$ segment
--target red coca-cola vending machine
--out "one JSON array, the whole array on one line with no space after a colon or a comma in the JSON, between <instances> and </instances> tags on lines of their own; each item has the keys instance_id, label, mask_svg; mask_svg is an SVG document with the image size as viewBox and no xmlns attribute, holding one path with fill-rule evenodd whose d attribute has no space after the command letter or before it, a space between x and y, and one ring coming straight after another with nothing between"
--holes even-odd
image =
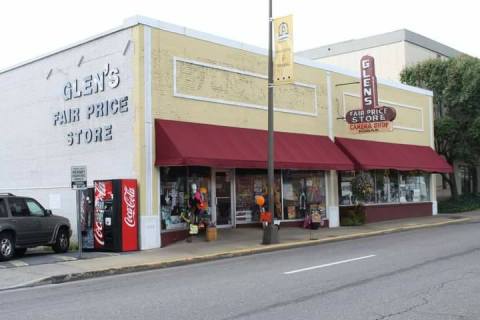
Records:
<instances>
[{"instance_id":1,"label":"red coca-cola vending machine","mask_svg":"<svg viewBox=\"0 0 480 320\"><path fill-rule=\"evenodd\" d=\"M94 248L98 250L125 251L133 251L138 250L138 204L137 181L133 179L116 179L108 180L94 181L94 222L93 226L94 244Z\"/></svg>"}]
</instances>

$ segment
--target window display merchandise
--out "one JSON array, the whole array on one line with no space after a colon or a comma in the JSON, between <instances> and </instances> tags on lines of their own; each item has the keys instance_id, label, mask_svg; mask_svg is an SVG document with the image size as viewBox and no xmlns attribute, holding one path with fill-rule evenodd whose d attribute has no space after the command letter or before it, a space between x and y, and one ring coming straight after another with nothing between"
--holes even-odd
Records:
<instances>
[{"instance_id":1,"label":"window display merchandise","mask_svg":"<svg viewBox=\"0 0 480 320\"><path fill-rule=\"evenodd\" d=\"M360 203L367 204L409 203L416 202L425 202L430 201L430 175L422 172L413 171L409 172L402 172L394 170L373 170L361 172L342 172L339 176L339 199L340 205L352 205Z\"/></svg>"},{"instance_id":2,"label":"window display merchandise","mask_svg":"<svg viewBox=\"0 0 480 320\"><path fill-rule=\"evenodd\" d=\"M412 202L429 201L429 176L416 174L415 173L409 174L401 173L399 176L399 202Z\"/></svg>"},{"instance_id":3,"label":"window display merchandise","mask_svg":"<svg viewBox=\"0 0 480 320\"><path fill-rule=\"evenodd\" d=\"M290 221L302 221L308 216L314 214L320 216L322 220L326 220L326 186L325 175L323 171L303 170L275 170L275 181L274 206L273 212L268 208L267 171L262 169L236 169L233 176L234 196L230 198L230 193L225 186L226 181L217 179L223 171L215 171L216 182L212 181L212 169L207 167L161 167L160 175L162 231L189 230L192 225L202 228L212 224L211 210L212 202L210 188L216 188L217 224L232 224L227 216L223 221L220 205L235 207L234 224L256 223L260 222L261 207L255 202L259 195L265 200L264 210L273 214L275 220ZM192 227L191 233L197 233L196 227ZM220 203L219 199L229 202Z\"/></svg>"},{"instance_id":4,"label":"window display merchandise","mask_svg":"<svg viewBox=\"0 0 480 320\"><path fill-rule=\"evenodd\" d=\"M377 203L392 203L399 202L398 174L396 171L386 170L378 170L374 172L375 178L375 198Z\"/></svg>"},{"instance_id":5,"label":"window display merchandise","mask_svg":"<svg viewBox=\"0 0 480 320\"><path fill-rule=\"evenodd\" d=\"M265 198L265 204L268 204L267 184L268 179L266 170L258 170L236 169L236 224L255 222L259 222L260 214L258 206L255 202L255 197L260 195ZM275 218L280 219L282 218L281 211L281 182L280 173L278 170L275 174L275 188L276 188L274 197L275 213ZM268 207L264 208L269 211Z\"/></svg>"},{"instance_id":6,"label":"window display merchandise","mask_svg":"<svg viewBox=\"0 0 480 320\"><path fill-rule=\"evenodd\" d=\"M285 220L304 219L306 215L316 213L323 215L325 215L326 209L325 182L324 173L317 171L303 171L285 170L283 173L283 201L284 209L283 211Z\"/></svg>"},{"instance_id":7,"label":"window display merchandise","mask_svg":"<svg viewBox=\"0 0 480 320\"><path fill-rule=\"evenodd\" d=\"M210 168L202 167L161 167L161 198L162 230L175 230L188 229L190 223L198 226L200 222L204 223L210 216L210 211L209 207L210 199L209 192L211 181L211 172Z\"/></svg>"},{"instance_id":8,"label":"window display merchandise","mask_svg":"<svg viewBox=\"0 0 480 320\"><path fill-rule=\"evenodd\" d=\"M166 167L161 169L161 198L162 230L182 229L187 227L187 224L182 220L181 216L182 212L186 212L187 208L188 193L186 187L187 172L186 167Z\"/></svg>"}]
</instances>

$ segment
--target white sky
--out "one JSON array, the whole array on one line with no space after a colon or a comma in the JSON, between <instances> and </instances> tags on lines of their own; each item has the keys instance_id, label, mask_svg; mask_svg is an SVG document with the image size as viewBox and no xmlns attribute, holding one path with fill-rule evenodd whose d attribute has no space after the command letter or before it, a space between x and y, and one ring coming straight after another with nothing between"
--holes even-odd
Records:
<instances>
[{"instance_id":1,"label":"white sky","mask_svg":"<svg viewBox=\"0 0 480 320\"><path fill-rule=\"evenodd\" d=\"M17 0L3 2L0 8L0 70L121 25L124 19L137 14L180 25L262 47L267 47L267 34L268 0L159 0L155 1L139 0L76 0ZM480 57L478 5L473 0L457 0L453 2L441 0L398 0L394 1L382 0L359 1L351 0L274 0L274 16L294 14L294 31L295 51L406 28L447 45L465 53Z\"/></svg>"}]
</instances>

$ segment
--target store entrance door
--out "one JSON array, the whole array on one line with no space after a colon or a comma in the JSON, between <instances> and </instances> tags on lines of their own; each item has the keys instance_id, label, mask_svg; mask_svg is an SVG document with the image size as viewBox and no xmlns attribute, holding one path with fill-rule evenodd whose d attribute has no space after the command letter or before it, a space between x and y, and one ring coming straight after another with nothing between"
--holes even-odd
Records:
<instances>
[{"instance_id":1,"label":"store entrance door","mask_svg":"<svg viewBox=\"0 0 480 320\"><path fill-rule=\"evenodd\" d=\"M217 227L230 227L233 225L232 220L232 172L228 170L222 171L217 170L215 173L215 203L216 221Z\"/></svg>"}]
</instances>

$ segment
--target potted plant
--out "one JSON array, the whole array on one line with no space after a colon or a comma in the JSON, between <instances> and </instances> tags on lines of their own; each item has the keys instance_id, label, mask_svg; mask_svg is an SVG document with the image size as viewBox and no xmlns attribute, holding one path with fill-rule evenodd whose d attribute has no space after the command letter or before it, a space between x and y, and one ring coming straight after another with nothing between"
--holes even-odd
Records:
<instances>
[{"instance_id":1,"label":"potted plant","mask_svg":"<svg viewBox=\"0 0 480 320\"><path fill-rule=\"evenodd\" d=\"M217 230L216 226L214 222L210 222L207 226L205 235L206 241L213 241L217 240Z\"/></svg>"},{"instance_id":2,"label":"potted plant","mask_svg":"<svg viewBox=\"0 0 480 320\"><path fill-rule=\"evenodd\" d=\"M356 175L352 181L352 192L356 199L355 205L342 213L340 217L341 225L346 226L350 226L363 225L366 220L365 205L364 207L365 202L369 202L372 198L374 194L374 181L372 177L369 173L361 171Z\"/></svg>"}]
</instances>

